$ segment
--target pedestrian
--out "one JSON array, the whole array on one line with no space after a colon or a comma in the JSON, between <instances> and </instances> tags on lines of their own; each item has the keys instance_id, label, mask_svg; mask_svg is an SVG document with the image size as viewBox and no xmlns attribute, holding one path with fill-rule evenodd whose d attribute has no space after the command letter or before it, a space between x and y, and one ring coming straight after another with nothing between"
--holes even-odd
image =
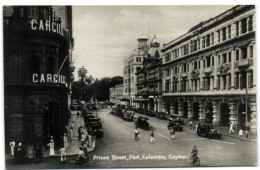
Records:
<instances>
[{"instance_id":1,"label":"pedestrian","mask_svg":"<svg viewBox=\"0 0 260 170\"><path fill-rule=\"evenodd\" d=\"M152 143L156 143L156 141L154 137L154 132L152 131L150 135L150 142Z\"/></svg>"},{"instance_id":2,"label":"pedestrian","mask_svg":"<svg viewBox=\"0 0 260 170\"><path fill-rule=\"evenodd\" d=\"M239 136L241 141L242 141L243 133L242 127L239 131Z\"/></svg>"},{"instance_id":3,"label":"pedestrian","mask_svg":"<svg viewBox=\"0 0 260 170\"><path fill-rule=\"evenodd\" d=\"M72 130L74 130L74 122L71 123Z\"/></svg>"},{"instance_id":4,"label":"pedestrian","mask_svg":"<svg viewBox=\"0 0 260 170\"><path fill-rule=\"evenodd\" d=\"M65 147L63 147L59 150L61 153L61 162L64 164L66 160L66 151L67 151Z\"/></svg>"},{"instance_id":5,"label":"pedestrian","mask_svg":"<svg viewBox=\"0 0 260 170\"><path fill-rule=\"evenodd\" d=\"M50 157L51 157L55 156L54 143L54 139L53 141L52 136L50 142L48 145L50 148Z\"/></svg>"},{"instance_id":6,"label":"pedestrian","mask_svg":"<svg viewBox=\"0 0 260 170\"><path fill-rule=\"evenodd\" d=\"M190 118L189 125L190 129L192 129L192 127L193 123L191 119Z\"/></svg>"},{"instance_id":7,"label":"pedestrian","mask_svg":"<svg viewBox=\"0 0 260 170\"><path fill-rule=\"evenodd\" d=\"M81 137L81 142L83 142L84 143L86 139L86 136L83 131Z\"/></svg>"},{"instance_id":8,"label":"pedestrian","mask_svg":"<svg viewBox=\"0 0 260 170\"><path fill-rule=\"evenodd\" d=\"M230 125L229 133L234 133L235 131L233 129L233 123L231 122L229 123Z\"/></svg>"},{"instance_id":9,"label":"pedestrian","mask_svg":"<svg viewBox=\"0 0 260 170\"><path fill-rule=\"evenodd\" d=\"M66 134L66 132L63 137L64 147L64 148L68 149L69 148L68 144L68 140Z\"/></svg>"},{"instance_id":10,"label":"pedestrian","mask_svg":"<svg viewBox=\"0 0 260 170\"><path fill-rule=\"evenodd\" d=\"M64 132L67 136L68 130L68 126L65 126Z\"/></svg>"},{"instance_id":11,"label":"pedestrian","mask_svg":"<svg viewBox=\"0 0 260 170\"><path fill-rule=\"evenodd\" d=\"M73 127L70 127L70 139L72 140L74 137Z\"/></svg>"},{"instance_id":12,"label":"pedestrian","mask_svg":"<svg viewBox=\"0 0 260 170\"><path fill-rule=\"evenodd\" d=\"M11 156L15 157L14 156L14 153L15 141L11 139L10 142L10 146Z\"/></svg>"},{"instance_id":13,"label":"pedestrian","mask_svg":"<svg viewBox=\"0 0 260 170\"><path fill-rule=\"evenodd\" d=\"M174 128L171 128L170 133L172 141L174 138L175 132Z\"/></svg>"},{"instance_id":14,"label":"pedestrian","mask_svg":"<svg viewBox=\"0 0 260 170\"><path fill-rule=\"evenodd\" d=\"M136 126L135 131L135 140L136 140L140 139L138 137L139 132Z\"/></svg>"},{"instance_id":15,"label":"pedestrian","mask_svg":"<svg viewBox=\"0 0 260 170\"><path fill-rule=\"evenodd\" d=\"M78 129L78 140L82 139L81 138L82 131L80 130L82 130L81 127L82 129L81 125Z\"/></svg>"}]
</instances>

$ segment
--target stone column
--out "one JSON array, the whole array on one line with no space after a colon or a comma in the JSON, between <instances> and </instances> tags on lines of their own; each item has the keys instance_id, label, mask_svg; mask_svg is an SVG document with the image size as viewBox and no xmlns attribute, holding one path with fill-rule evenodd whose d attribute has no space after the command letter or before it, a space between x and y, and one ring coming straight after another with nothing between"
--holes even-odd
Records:
<instances>
[{"instance_id":1,"label":"stone column","mask_svg":"<svg viewBox=\"0 0 260 170\"><path fill-rule=\"evenodd\" d=\"M161 98L157 98L158 112L162 112L162 99Z\"/></svg>"},{"instance_id":2,"label":"stone column","mask_svg":"<svg viewBox=\"0 0 260 170\"><path fill-rule=\"evenodd\" d=\"M192 85L191 72L193 71L191 62L189 62L188 67L189 65L188 79L188 88L191 92L192 90Z\"/></svg>"},{"instance_id":3,"label":"stone column","mask_svg":"<svg viewBox=\"0 0 260 170\"><path fill-rule=\"evenodd\" d=\"M170 114L174 114L174 100L171 99L170 102Z\"/></svg>"},{"instance_id":4,"label":"stone column","mask_svg":"<svg viewBox=\"0 0 260 170\"><path fill-rule=\"evenodd\" d=\"M216 30L214 33L214 44L218 44L218 32Z\"/></svg>"},{"instance_id":5,"label":"stone column","mask_svg":"<svg viewBox=\"0 0 260 170\"><path fill-rule=\"evenodd\" d=\"M252 31L255 31L256 29L256 20L255 15L254 13L252 20Z\"/></svg>"},{"instance_id":6,"label":"stone column","mask_svg":"<svg viewBox=\"0 0 260 170\"><path fill-rule=\"evenodd\" d=\"M227 26L226 29L226 40L230 39L229 38L229 26Z\"/></svg>"},{"instance_id":7,"label":"stone column","mask_svg":"<svg viewBox=\"0 0 260 170\"><path fill-rule=\"evenodd\" d=\"M181 117L183 117L183 107L182 102L179 98L178 103L178 112Z\"/></svg>"},{"instance_id":8,"label":"stone column","mask_svg":"<svg viewBox=\"0 0 260 170\"><path fill-rule=\"evenodd\" d=\"M200 66L200 70L198 71L200 72L199 79L200 81L199 86L199 90L202 90L203 88L203 84L202 86L203 82L203 78L202 77L203 73L202 75L203 62L203 58L201 57L199 61Z\"/></svg>"},{"instance_id":9,"label":"stone column","mask_svg":"<svg viewBox=\"0 0 260 170\"><path fill-rule=\"evenodd\" d=\"M200 39L198 39L197 42L197 51L200 50Z\"/></svg>"},{"instance_id":10,"label":"stone column","mask_svg":"<svg viewBox=\"0 0 260 170\"><path fill-rule=\"evenodd\" d=\"M220 32L220 44L223 40L223 29L221 29Z\"/></svg>"},{"instance_id":11,"label":"stone column","mask_svg":"<svg viewBox=\"0 0 260 170\"><path fill-rule=\"evenodd\" d=\"M166 107L165 103L165 99L163 97L161 100L161 111L165 113L166 113L166 111L165 107Z\"/></svg>"},{"instance_id":12,"label":"stone column","mask_svg":"<svg viewBox=\"0 0 260 170\"><path fill-rule=\"evenodd\" d=\"M233 23L231 26L231 38L232 40L235 36L236 38L236 23Z\"/></svg>"},{"instance_id":13,"label":"stone column","mask_svg":"<svg viewBox=\"0 0 260 170\"><path fill-rule=\"evenodd\" d=\"M219 102L215 101L212 102L213 108L213 123L212 121L213 125L214 125L218 126L220 121L219 110Z\"/></svg>"},{"instance_id":14,"label":"stone column","mask_svg":"<svg viewBox=\"0 0 260 170\"><path fill-rule=\"evenodd\" d=\"M242 33L242 23L243 22L239 21L239 35L243 34Z\"/></svg>"},{"instance_id":15,"label":"stone column","mask_svg":"<svg viewBox=\"0 0 260 170\"><path fill-rule=\"evenodd\" d=\"M229 73L226 77L226 89L230 89L231 83L231 75Z\"/></svg>"},{"instance_id":16,"label":"stone column","mask_svg":"<svg viewBox=\"0 0 260 170\"><path fill-rule=\"evenodd\" d=\"M235 74L234 67L235 61L234 63L235 59L235 48L232 48L231 51L231 70L230 68L231 72L231 81L230 88L233 89L234 89L234 82Z\"/></svg>"},{"instance_id":17,"label":"stone column","mask_svg":"<svg viewBox=\"0 0 260 170\"><path fill-rule=\"evenodd\" d=\"M201 100L199 102L199 121L202 123L206 122L205 121L205 116L206 118L205 114L204 107L204 102L205 101Z\"/></svg>"},{"instance_id":18,"label":"stone column","mask_svg":"<svg viewBox=\"0 0 260 170\"><path fill-rule=\"evenodd\" d=\"M187 101L188 107L187 109L188 113L188 119L192 119L193 117L193 115L191 111L192 110L191 106L192 108L191 101L189 100Z\"/></svg>"},{"instance_id":19,"label":"stone column","mask_svg":"<svg viewBox=\"0 0 260 170\"><path fill-rule=\"evenodd\" d=\"M251 133L253 134L257 134L257 118L256 103L254 102L252 103L251 104L251 113L252 111L251 115L250 128Z\"/></svg>"},{"instance_id":20,"label":"stone column","mask_svg":"<svg viewBox=\"0 0 260 170\"><path fill-rule=\"evenodd\" d=\"M229 119L231 123L232 122L233 125L235 130L239 130L237 128L238 121L237 123L237 115L236 106L236 102L232 101L231 103L230 101L229 111L230 109L229 115L230 115Z\"/></svg>"}]
</instances>

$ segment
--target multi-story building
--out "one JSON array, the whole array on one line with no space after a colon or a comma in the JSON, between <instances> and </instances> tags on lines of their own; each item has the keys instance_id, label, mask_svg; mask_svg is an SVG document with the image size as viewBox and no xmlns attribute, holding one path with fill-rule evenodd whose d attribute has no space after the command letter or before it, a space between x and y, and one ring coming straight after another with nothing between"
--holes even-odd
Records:
<instances>
[{"instance_id":1,"label":"multi-story building","mask_svg":"<svg viewBox=\"0 0 260 170\"><path fill-rule=\"evenodd\" d=\"M131 52L129 56L125 57L124 62L124 70L123 68L124 73L123 78L124 78L123 82L124 88L123 101L126 101L128 105L129 105L133 106L137 104L133 102L136 98L137 91L136 84L137 82L135 73L142 69L143 64L142 63L144 59L147 55L148 49L148 43L147 45L148 38L147 38L143 35L142 35L137 39L138 41L138 49L133 49L135 50Z\"/></svg>"},{"instance_id":2,"label":"multi-story building","mask_svg":"<svg viewBox=\"0 0 260 170\"><path fill-rule=\"evenodd\" d=\"M119 85L115 85L115 87L111 87L110 90L110 102L111 102L115 104L121 104L125 102L122 102L123 96L123 88L124 90L123 84L117 84Z\"/></svg>"},{"instance_id":3,"label":"multi-story building","mask_svg":"<svg viewBox=\"0 0 260 170\"><path fill-rule=\"evenodd\" d=\"M52 135L56 145L59 146L62 142L61 137L64 133L69 118L70 86L72 79L71 74L75 68L72 64L72 50L74 45L72 35L72 6L57 7L47 6L6 6L4 9L4 89L5 129L5 139L7 145L10 138L25 145L30 146L37 142L41 142L46 146ZM59 8L59 11L54 11Z\"/></svg>"},{"instance_id":4,"label":"multi-story building","mask_svg":"<svg viewBox=\"0 0 260 170\"><path fill-rule=\"evenodd\" d=\"M162 80L163 88L163 94L162 107L163 111L180 115L184 118L192 119L197 121L211 123L215 125L226 126L231 122L239 129L241 127L244 129L247 125L252 132L256 132L257 125L256 114L256 70L255 35L256 24L255 13L255 6L247 5L240 5L234 7L219 15L197 25L190 29L187 33L172 41L164 45L162 50L163 54L163 76Z\"/></svg>"},{"instance_id":5,"label":"multi-story building","mask_svg":"<svg viewBox=\"0 0 260 170\"><path fill-rule=\"evenodd\" d=\"M136 99L135 102L136 102L138 107L154 111L158 111L161 112L162 87L162 73L161 68L162 60L160 57L160 43L154 34L154 38L152 39L150 43L150 47L148 53L148 57L144 58L143 65L142 69L136 73L137 79L137 85L136 83L137 89Z\"/></svg>"}]
</instances>

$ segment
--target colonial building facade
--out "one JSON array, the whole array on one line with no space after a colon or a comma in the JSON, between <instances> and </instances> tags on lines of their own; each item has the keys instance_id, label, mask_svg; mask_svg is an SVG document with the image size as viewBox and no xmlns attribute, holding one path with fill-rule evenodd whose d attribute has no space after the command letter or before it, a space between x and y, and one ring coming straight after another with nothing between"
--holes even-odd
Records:
<instances>
[{"instance_id":1,"label":"colonial building facade","mask_svg":"<svg viewBox=\"0 0 260 170\"><path fill-rule=\"evenodd\" d=\"M155 34L153 38L150 43L150 47L146 58L144 58L143 64L143 68L139 71L136 73L137 79L137 91L135 103L137 103L137 106L148 110L157 111L161 112L162 87L162 72L161 67L162 61L160 57L160 43L158 39L157 40L156 35Z\"/></svg>"},{"instance_id":2,"label":"colonial building facade","mask_svg":"<svg viewBox=\"0 0 260 170\"><path fill-rule=\"evenodd\" d=\"M162 60L162 67L163 71L162 82L162 111L171 114L178 114L185 118L222 126L227 126L231 122L239 129L241 126L244 130L247 126L251 132L256 132L257 125L256 98L256 60L255 31L256 27L255 10L255 6L243 5L239 5L217 16L199 24L190 29L187 33L172 41L164 45L162 51L163 55Z\"/></svg>"},{"instance_id":3,"label":"colonial building facade","mask_svg":"<svg viewBox=\"0 0 260 170\"><path fill-rule=\"evenodd\" d=\"M124 89L123 84L117 84L119 85L115 85L115 87L111 87L110 90L110 102L115 103L113 104L117 104L122 103L123 95L123 91Z\"/></svg>"},{"instance_id":4,"label":"colonial building facade","mask_svg":"<svg viewBox=\"0 0 260 170\"><path fill-rule=\"evenodd\" d=\"M42 142L46 147L52 135L56 145L60 145L62 141L61 137L65 130L70 114L69 108L70 98L70 85L73 78L71 75L75 68L72 62L72 52L74 44L72 34L72 6L66 6L55 7L49 6L9 6L4 8L4 94L5 128L5 134L6 144L11 139L29 146L36 142Z\"/></svg>"},{"instance_id":5,"label":"colonial building facade","mask_svg":"<svg viewBox=\"0 0 260 170\"><path fill-rule=\"evenodd\" d=\"M142 69L143 64L142 63L144 59L147 55L148 49L148 43L147 45L148 38L147 38L143 35L142 35L137 39L138 41L138 49L134 49L129 55L130 56L125 57L124 62L124 67L123 72L124 72L123 76L124 80L123 85L124 86L123 101L126 101L128 106L129 105L133 106L137 104L133 101L136 99L137 90L136 85L137 82L136 73L137 72Z\"/></svg>"}]
</instances>

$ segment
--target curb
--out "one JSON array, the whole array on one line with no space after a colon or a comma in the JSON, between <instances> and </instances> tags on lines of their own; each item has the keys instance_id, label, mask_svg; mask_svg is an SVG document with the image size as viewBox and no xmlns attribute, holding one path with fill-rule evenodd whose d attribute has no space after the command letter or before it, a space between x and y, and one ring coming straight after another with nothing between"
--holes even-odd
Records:
<instances>
[{"instance_id":1,"label":"curb","mask_svg":"<svg viewBox=\"0 0 260 170\"><path fill-rule=\"evenodd\" d=\"M258 141L254 139L242 138L231 135L222 133L222 135L234 138L239 139L240 139L253 142L257 142Z\"/></svg>"}]
</instances>

